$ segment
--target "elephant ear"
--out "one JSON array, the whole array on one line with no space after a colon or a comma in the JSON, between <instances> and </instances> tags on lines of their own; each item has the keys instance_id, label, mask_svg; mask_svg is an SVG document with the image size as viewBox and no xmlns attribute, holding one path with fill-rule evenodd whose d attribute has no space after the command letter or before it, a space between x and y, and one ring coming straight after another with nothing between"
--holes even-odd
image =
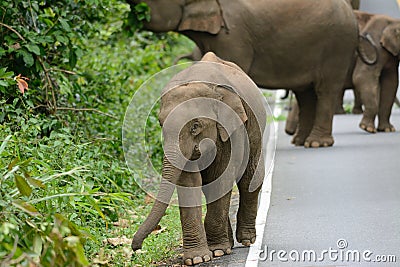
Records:
<instances>
[{"instance_id":1,"label":"elephant ear","mask_svg":"<svg viewBox=\"0 0 400 267\"><path fill-rule=\"evenodd\" d=\"M372 65L376 63L378 59L378 54L377 47L373 39L369 33L363 33L365 34L359 36L359 44L357 50L360 58L364 63L368 65Z\"/></svg>"},{"instance_id":2,"label":"elephant ear","mask_svg":"<svg viewBox=\"0 0 400 267\"><path fill-rule=\"evenodd\" d=\"M382 46L394 56L398 56L400 52L400 28L389 25L390 26L386 27L382 34L380 42Z\"/></svg>"},{"instance_id":3,"label":"elephant ear","mask_svg":"<svg viewBox=\"0 0 400 267\"><path fill-rule=\"evenodd\" d=\"M220 30L223 25L224 25L222 16L222 12L219 3L215 0L187 0L183 10L182 20L178 28L179 31L183 31L188 30L206 32L213 34L217 34Z\"/></svg>"},{"instance_id":4,"label":"elephant ear","mask_svg":"<svg viewBox=\"0 0 400 267\"><path fill-rule=\"evenodd\" d=\"M217 93L219 100L226 104L232 109L233 109L240 119L243 124L247 121L248 118L246 114L245 109L241 100L239 96L231 86L227 85L218 85L215 89ZM221 108L217 108L217 116L218 122L223 122L224 125L231 129L232 133L241 125L234 125L233 126L235 120L231 119L225 119L233 116L228 112L232 112ZM222 141L225 142L229 139L230 135L222 125L219 123L217 124L218 132ZM231 123L232 125L228 125Z\"/></svg>"}]
</instances>

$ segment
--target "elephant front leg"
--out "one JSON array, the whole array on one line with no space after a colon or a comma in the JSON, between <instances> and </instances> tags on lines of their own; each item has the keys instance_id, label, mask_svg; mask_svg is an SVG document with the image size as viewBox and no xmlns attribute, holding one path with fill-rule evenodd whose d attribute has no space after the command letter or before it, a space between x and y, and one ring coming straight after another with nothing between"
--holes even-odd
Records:
<instances>
[{"instance_id":1,"label":"elephant front leg","mask_svg":"<svg viewBox=\"0 0 400 267\"><path fill-rule=\"evenodd\" d=\"M264 158L259 148L253 148L251 151L248 165L242 177L238 183L238 185L240 196L239 208L237 216L237 224L236 235L237 241L245 246L249 246L255 242L256 238L256 231L255 227L258 204L258 197L265 175L265 165Z\"/></svg>"},{"instance_id":2,"label":"elephant front leg","mask_svg":"<svg viewBox=\"0 0 400 267\"><path fill-rule=\"evenodd\" d=\"M222 256L226 254L231 254L231 248L233 247L234 243L232 234L232 230L229 218L229 211L231 191L218 200L207 204L207 212L205 220L205 228L207 237L208 247L212 251L214 256L218 257Z\"/></svg>"},{"instance_id":3,"label":"elephant front leg","mask_svg":"<svg viewBox=\"0 0 400 267\"><path fill-rule=\"evenodd\" d=\"M202 221L202 214L201 199L202 193L201 189L202 181L199 173L191 173L183 172L180 179L180 182L177 188L180 208L180 216L183 235L183 241L184 261L185 265L193 265L212 260L212 254L208 247L205 231Z\"/></svg>"},{"instance_id":4,"label":"elephant front leg","mask_svg":"<svg viewBox=\"0 0 400 267\"><path fill-rule=\"evenodd\" d=\"M390 118L393 105L396 97L398 85L398 73L397 64L395 64L395 67L386 70L382 73L381 82L380 100L379 104L378 121L379 121L378 126L378 131L383 132L394 132L395 128L390 122Z\"/></svg>"},{"instance_id":5,"label":"elephant front leg","mask_svg":"<svg viewBox=\"0 0 400 267\"><path fill-rule=\"evenodd\" d=\"M292 140L292 143L297 146L301 146L304 145L306 139L309 135L313 126L315 117L315 113L316 97L315 92L310 88L303 91L299 91L295 92L296 97L299 108L299 118L297 130Z\"/></svg>"},{"instance_id":6,"label":"elephant front leg","mask_svg":"<svg viewBox=\"0 0 400 267\"><path fill-rule=\"evenodd\" d=\"M363 114L363 111L361 97L358 91L357 90L353 90L354 94L354 105L352 111L353 114Z\"/></svg>"},{"instance_id":7,"label":"elephant front leg","mask_svg":"<svg viewBox=\"0 0 400 267\"><path fill-rule=\"evenodd\" d=\"M315 89L317 96L314 125L310 134L305 141L304 145L306 148L313 147L311 148L326 147L334 145L334 140L332 136L332 127L335 103L337 98L335 91L329 91L330 88L323 88L326 86L321 86Z\"/></svg>"},{"instance_id":8,"label":"elephant front leg","mask_svg":"<svg viewBox=\"0 0 400 267\"><path fill-rule=\"evenodd\" d=\"M356 92L360 95L364 108L363 117L359 125L360 128L370 133L376 133L375 120L377 113L378 115L379 97L380 86L379 83L379 75L366 70L357 66L356 67L353 76L353 82Z\"/></svg>"}]
</instances>

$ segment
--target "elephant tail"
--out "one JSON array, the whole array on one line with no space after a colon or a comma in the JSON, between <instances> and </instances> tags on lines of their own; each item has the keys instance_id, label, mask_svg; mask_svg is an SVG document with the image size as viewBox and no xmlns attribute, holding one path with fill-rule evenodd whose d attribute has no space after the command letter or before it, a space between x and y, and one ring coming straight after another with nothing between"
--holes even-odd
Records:
<instances>
[{"instance_id":1,"label":"elephant tail","mask_svg":"<svg viewBox=\"0 0 400 267\"><path fill-rule=\"evenodd\" d=\"M368 34L360 35L359 38L359 44L357 48L357 51L360 58L365 64L370 65L374 65L378 60L378 52L377 47L375 43L370 34L366 33Z\"/></svg>"}]
</instances>

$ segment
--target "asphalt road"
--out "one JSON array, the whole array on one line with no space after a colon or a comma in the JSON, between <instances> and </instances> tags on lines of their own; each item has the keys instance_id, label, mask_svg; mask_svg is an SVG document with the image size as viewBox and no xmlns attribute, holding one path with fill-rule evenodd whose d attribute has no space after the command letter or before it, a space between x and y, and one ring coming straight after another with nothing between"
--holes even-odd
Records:
<instances>
[{"instance_id":1,"label":"asphalt road","mask_svg":"<svg viewBox=\"0 0 400 267\"><path fill-rule=\"evenodd\" d=\"M357 127L361 115L337 115L334 120L334 130L335 144L332 148L314 149L305 149L301 147L293 147L290 143L291 138L284 133L284 122L279 123L278 138L274 172L272 176L272 193L261 248L267 251L268 257L263 252L257 262L247 262L247 266L400 266L400 132L371 134L365 133ZM238 246L233 251L233 255L214 260L209 266L246 266L249 249ZM387 262L392 255L396 257L397 263L376 263L377 256L386 256ZM392 117L392 123L400 130L400 110L396 109ZM278 259L278 252L281 257L282 261ZM360 260L356 259L360 254Z\"/></svg>"}]
</instances>

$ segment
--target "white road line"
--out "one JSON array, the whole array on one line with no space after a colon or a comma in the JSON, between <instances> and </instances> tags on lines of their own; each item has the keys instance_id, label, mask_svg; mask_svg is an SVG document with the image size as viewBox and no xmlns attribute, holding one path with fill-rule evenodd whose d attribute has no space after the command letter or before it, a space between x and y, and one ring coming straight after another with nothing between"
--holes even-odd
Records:
<instances>
[{"instance_id":1,"label":"white road line","mask_svg":"<svg viewBox=\"0 0 400 267\"><path fill-rule=\"evenodd\" d=\"M266 176L265 176L260 195L259 205L256 220L256 239L255 243L251 245L249 251L246 262L246 267L251 267L258 266L260 249L262 249L262 245L264 233L268 212L270 206L270 202L272 187L272 178L274 167L274 161L276 145L277 141L278 129L278 122L274 120L273 125L273 132L271 131L268 138L266 146L266 154L265 160L266 164ZM280 97L286 92L283 90L278 90L275 95L275 104L273 112L274 117L276 118L280 116L282 112L282 106ZM266 131L269 129L267 127Z\"/></svg>"}]
</instances>

